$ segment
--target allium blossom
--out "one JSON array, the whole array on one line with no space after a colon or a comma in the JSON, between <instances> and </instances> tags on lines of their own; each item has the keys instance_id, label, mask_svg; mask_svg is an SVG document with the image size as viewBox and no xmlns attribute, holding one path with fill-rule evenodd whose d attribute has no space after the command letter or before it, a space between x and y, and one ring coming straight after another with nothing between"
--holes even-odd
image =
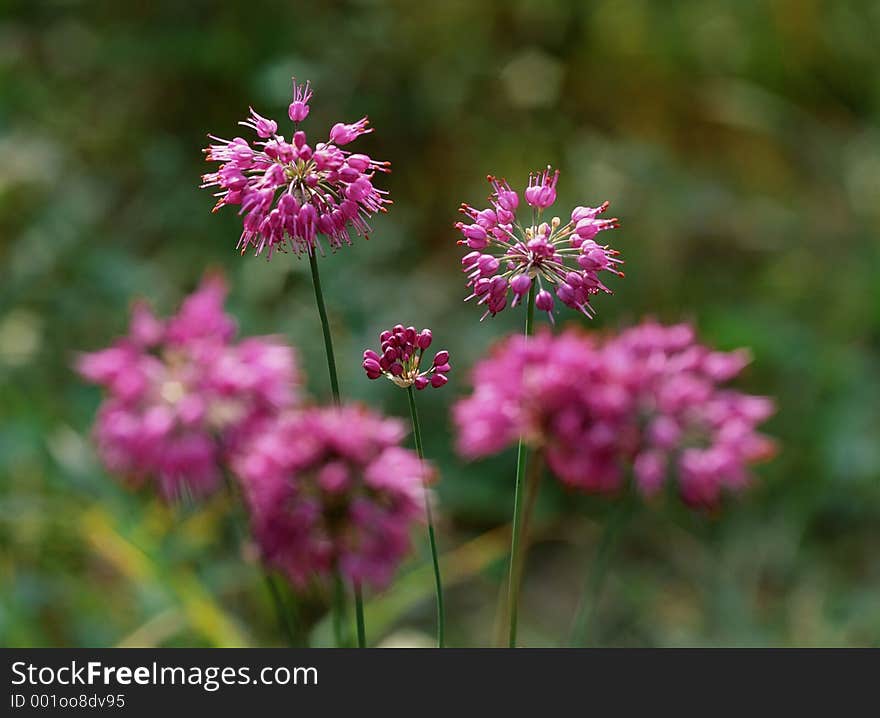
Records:
<instances>
[{"instance_id":1,"label":"allium blossom","mask_svg":"<svg viewBox=\"0 0 880 718\"><path fill-rule=\"evenodd\" d=\"M266 418L295 403L300 378L293 350L274 337L251 337L234 342L235 322L222 310L227 288L219 277L208 277L184 302L176 315L162 322L144 303L135 304L128 335L104 350L82 355L77 362L77 370L84 378L105 388L107 395L99 410L94 432L99 454L107 469L138 485L154 480L162 497L172 499L183 495L202 496L217 488L222 481L224 463L231 449Z\"/></svg>"},{"instance_id":2,"label":"allium blossom","mask_svg":"<svg viewBox=\"0 0 880 718\"><path fill-rule=\"evenodd\" d=\"M258 139L251 141L238 137L228 140L209 135L215 143L204 150L208 161L221 163L218 171L204 174L202 187L218 187L216 211L226 204L240 206L239 214L243 216L243 230L237 247L244 253L252 245L257 254L290 248L296 254L313 253L318 245L317 235L323 235L332 250L351 243L349 228L364 236L371 232L368 219L390 202L386 197L387 192L374 187L375 172L389 172L389 162L376 161L364 154L351 153L341 147L372 131L365 117L352 124L337 123L330 130L329 139L311 146L298 124L308 116L312 93L309 83L300 86L293 80L293 99L287 112L295 127L290 141L278 133L278 122L261 116L252 109L248 119L239 123L256 133Z\"/></svg>"},{"instance_id":3,"label":"allium blossom","mask_svg":"<svg viewBox=\"0 0 880 718\"><path fill-rule=\"evenodd\" d=\"M430 385L435 388L443 387L448 381L447 375L451 369L449 362L449 351L441 350L435 354L431 366L423 370L421 362L425 351L432 344L432 333L428 328L419 332L413 327L404 327L399 324L389 330L383 331L380 335L381 354L369 349L364 351L362 365L369 379L374 380L384 376L401 388L413 386L419 391Z\"/></svg>"},{"instance_id":4,"label":"allium blossom","mask_svg":"<svg viewBox=\"0 0 880 718\"><path fill-rule=\"evenodd\" d=\"M564 305L592 317L591 296L600 292L611 292L598 277L603 270L623 277L617 251L596 242L595 237L601 231L618 227L618 219L599 219L609 205L607 201L597 207L576 207L565 225L558 216L542 222L543 212L555 203L559 172L544 171L531 174L524 195L526 203L532 208L529 224L517 222L516 212L521 199L505 180L487 177L494 191L489 199L491 207L479 210L467 204L462 204L461 211L472 223L459 222L455 225L464 236L458 243L472 250L461 259L472 293L467 298L487 307L483 317L496 314L506 308L510 292L514 296L510 306L516 306L529 292L533 282L537 282L536 307L553 319L554 299L551 289Z\"/></svg>"},{"instance_id":5,"label":"allium blossom","mask_svg":"<svg viewBox=\"0 0 880 718\"><path fill-rule=\"evenodd\" d=\"M543 451L550 468L564 484L585 491L612 492L620 488L631 466L637 490L644 496L654 496L673 475L681 497L687 505L715 506L725 490L737 491L750 483L749 465L773 455L774 443L756 430L774 411L771 399L744 394L722 386L740 372L749 359L745 352L718 352L696 342L693 329L687 325L666 326L649 321L598 342L573 330L554 337L547 331L527 340L517 335L504 341L474 368L474 393L454 406L459 452L470 459L493 454L516 442L521 435L533 448Z\"/></svg>"},{"instance_id":6,"label":"allium blossom","mask_svg":"<svg viewBox=\"0 0 880 718\"><path fill-rule=\"evenodd\" d=\"M285 573L294 584L301 587L313 579L327 578L337 570L350 582L384 588L409 550L412 525L424 519L425 481L430 470L415 453L399 445L405 434L402 423L354 406L328 408L314 408L288 413L269 423L240 450L234 465L251 509L253 531L266 562Z\"/></svg>"}]
</instances>

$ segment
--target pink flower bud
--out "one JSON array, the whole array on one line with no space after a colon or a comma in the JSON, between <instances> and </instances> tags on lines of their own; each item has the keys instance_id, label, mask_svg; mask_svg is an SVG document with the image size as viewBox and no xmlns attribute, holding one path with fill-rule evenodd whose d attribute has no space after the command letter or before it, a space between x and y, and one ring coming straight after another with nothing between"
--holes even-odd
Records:
<instances>
[{"instance_id":1,"label":"pink flower bud","mask_svg":"<svg viewBox=\"0 0 880 718\"><path fill-rule=\"evenodd\" d=\"M301 122L309 115L309 106L302 102L294 102L289 105L288 111L289 119L294 122Z\"/></svg>"},{"instance_id":2,"label":"pink flower bud","mask_svg":"<svg viewBox=\"0 0 880 718\"><path fill-rule=\"evenodd\" d=\"M364 154L353 154L348 157L346 161L349 166L350 167L362 173L366 171L371 166L371 158Z\"/></svg>"},{"instance_id":3,"label":"pink flower bud","mask_svg":"<svg viewBox=\"0 0 880 718\"><path fill-rule=\"evenodd\" d=\"M521 296L526 294L529 290L533 281L527 274L519 274L510 279L510 286L513 292Z\"/></svg>"},{"instance_id":4,"label":"pink flower bud","mask_svg":"<svg viewBox=\"0 0 880 718\"><path fill-rule=\"evenodd\" d=\"M348 183L352 183L361 177L361 172L351 167L342 167L338 172L338 178L344 182Z\"/></svg>"},{"instance_id":5,"label":"pink flower bud","mask_svg":"<svg viewBox=\"0 0 880 718\"><path fill-rule=\"evenodd\" d=\"M298 86L294 78L293 83L293 88L292 101L288 109L288 114L291 121L297 123L302 121L309 115L309 102L312 96L309 82Z\"/></svg>"},{"instance_id":6,"label":"pink flower bud","mask_svg":"<svg viewBox=\"0 0 880 718\"><path fill-rule=\"evenodd\" d=\"M554 304L553 296L546 290L542 290L537 293L535 307L542 311L552 311Z\"/></svg>"}]
</instances>

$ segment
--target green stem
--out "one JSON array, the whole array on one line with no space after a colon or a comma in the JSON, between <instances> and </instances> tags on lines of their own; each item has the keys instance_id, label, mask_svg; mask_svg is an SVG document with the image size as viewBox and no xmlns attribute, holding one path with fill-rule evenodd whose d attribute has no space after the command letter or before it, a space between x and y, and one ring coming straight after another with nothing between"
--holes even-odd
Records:
<instances>
[{"instance_id":1,"label":"green stem","mask_svg":"<svg viewBox=\"0 0 880 718\"><path fill-rule=\"evenodd\" d=\"M338 405L340 401L340 393L330 327L323 296L316 254L314 250L308 254L315 295L316 302L321 322L333 400Z\"/></svg>"},{"instance_id":2,"label":"green stem","mask_svg":"<svg viewBox=\"0 0 880 718\"><path fill-rule=\"evenodd\" d=\"M586 573L583 591L571 634L570 647L583 647L589 638L604 581L607 575L612 553L621 532L634 510L635 502L628 497L622 497L605 524L594 559Z\"/></svg>"},{"instance_id":3,"label":"green stem","mask_svg":"<svg viewBox=\"0 0 880 718\"><path fill-rule=\"evenodd\" d=\"M345 616L345 594L344 585L341 577L337 571L334 576L334 581L332 603L332 623L335 643L337 648L345 647L347 642L344 629L346 617Z\"/></svg>"},{"instance_id":4,"label":"green stem","mask_svg":"<svg viewBox=\"0 0 880 718\"><path fill-rule=\"evenodd\" d=\"M429 493L425 486L425 506L428 534L436 588L437 620L437 648L443 648L445 644L445 612L442 583L436 539ZM407 390L415 442L418 455L424 462L424 453L419 419L415 399L413 386L409 386Z\"/></svg>"},{"instance_id":5,"label":"green stem","mask_svg":"<svg viewBox=\"0 0 880 718\"><path fill-rule=\"evenodd\" d=\"M340 401L340 391L330 328L322 291L316 254L313 250L309 255L309 261L316 301L321 323L331 387L331 391L334 403L338 405ZM338 646L342 645L343 639L342 624L344 620L344 588L341 583L341 578L337 576L337 583L334 596L334 629ZM357 583L354 588L355 606L357 623L358 643L359 647L365 647L365 633L363 605L360 587Z\"/></svg>"},{"instance_id":6,"label":"green stem","mask_svg":"<svg viewBox=\"0 0 880 718\"><path fill-rule=\"evenodd\" d=\"M366 637L363 602L360 583L354 583L354 590L356 617L357 630L358 648L366 648Z\"/></svg>"},{"instance_id":7,"label":"green stem","mask_svg":"<svg viewBox=\"0 0 880 718\"><path fill-rule=\"evenodd\" d=\"M273 576L266 570L261 568L260 571L267 587L274 607L279 626L285 635L290 646L296 646L298 642L295 630L279 588ZM241 499L234 480L229 474L225 472L224 477L227 490L237 506L241 506ZM243 532L236 518L233 523L236 540L243 541Z\"/></svg>"},{"instance_id":8,"label":"green stem","mask_svg":"<svg viewBox=\"0 0 880 718\"><path fill-rule=\"evenodd\" d=\"M517 564L513 568L513 579L517 585L517 592L521 585L524 565L531 541L531 521L542 475L543 462L541 452L532 452L529 456L526 472L524 504L521 527L523 539L523 544ZM494 645L501 647L506 646L508 638L506 632L509 618L507 600L510 583L510 576L507 581L501 586L497 600L498 610L494 630L495 636Z\"/></svg>"},{"instance_id":9,"label":"green stem","mask_svg":"<svg viewBox=\"0 0 880 718\"><path fill-rule=\"evenodd\" d=\"M518 448L517 468L515 483L515 491L508 587L508 610L509 624L508 645L512 648L516 647L519 589L519 584L515 575L522 543L523 485L528 453L524 438L520 437ZM525 331L525 337L531 336L533 329L536 289L536 283L533 278L528 295Z\"/></svg>"},{"instance_id":10,"label":"green stem","mask_svg":"<svg viewBox=\"0 0 880 718\"><path fill-rule=\"evenodd\" d=\"M280 627L287 637L290 646L295 646L299 645L295 629L288 614L280 589L274 576L268 572L264 571L263 574L265 583L276 611Z\"/></svg>"}]
</instances>

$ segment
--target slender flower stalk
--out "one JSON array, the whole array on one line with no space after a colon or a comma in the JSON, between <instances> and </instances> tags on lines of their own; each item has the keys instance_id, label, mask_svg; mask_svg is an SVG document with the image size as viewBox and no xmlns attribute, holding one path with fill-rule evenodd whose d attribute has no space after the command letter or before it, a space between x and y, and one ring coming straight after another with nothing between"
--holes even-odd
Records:
<instances>
[{"instance_id":1,"label":"slender flower stalk","mask_svg":"<svg viewBox=\"0 0 880 718\"><path fill-rule=\"evenodd\" d=\"M415 390L421 391L430 386L436 389L443 387L448 381L448 374L451 370L448 351L443 350L436 352L430 365L422 364L426 352L433 340L431 329L416 330L413 326L408 327L398 324L391 329L382 332L379 337L381 354L368 348L363 355L363 367L369 379L374 380L383 376L399 387L407 390L415 443L419 459L425 461L421 430L415 399ZM436 588L437 614L437 645L442 648L445 644L445 614L440 567L429 493L425 484L425 513Z\"/></svg>"},{"instance_id":2,"label":"slender flower stalk","mask_svg":"<svg viewBox=\"0 0 880 718\"><path fill-rule=\"evenodd\" d=\"M436 539L430 502L430 497L426 491L425 496L425 507L428 535L435 581L437 605L437 647L442 649L445 645L445 610L442 583ZM407 389L415 442L418 455L424 462L424 453L420 426L413 387L409 385Z\"/></svg>"},{"instance_id":3,"label":"slender flower stalk","mask_svg":"<svg viewBox=\"0 0 880 718\"><path fill-rule=\"evenodd\" d=\"M316 302L321 323L331 388L334 403L338 405L340 401L340 392L331 332L323 295L317 261L315 253L311 251L309 258L311 272Z\"/></svg>"},{"instance_id":4,"label":"slender flower stalk","mask_svg":"<svg viewBox=\"0 0 880 718\"><path fill-rule=\"evenodd\" d=\"M334 639L335 643L338 648L342 648L347 644L345 626L346 619L345 602L345 589L344 582L340 574L337 572L334 577L333 585L332 606L332 620Z\"/></svg>"},{"instance_id":5,"label":"slender flower stalk","mask_svg":"<svg viewBox=\"0 0 880 718\"><path fill-rule=\"evenodd\" d=\"M277 582L274 576L267 571L263 570L263 579L274 606L279 625L286 637L290 646L294 647L299 643L294 625L294 619L290 617Z\"/></svg>"},{"instance_id":6,"label":"slender flower stalk","mask_svg":"<svg viewBox=\"0 0 880 718\"><path fill-rule=\"evenodd\" d=\"M531 522L544 468L543 456L540 450L530 452L527 462L525 484L525 493L521 529L523 540L523 546L519 553L519 560L517 565L513 567L513 573L518 586L521 586L524 565L529 549L532 534L531 527ZM508 605L508 595L510 583L509 578L500 586L497 601L497 610L494 629L494 644L498 647L503 647L507 645L509 616Z\"/></svg>"},{"instance_id":7,"label":"slender flower stalk","mask_svg":"<svg viewBox=\"0 0 880 718\"><path fill-rule=\"evenodd\" d=\"M606 522L601 535L594 559L585 574L585 583L571 632L570 647L584 647L587 642L613 552L621 533L636 508L634 497L627 496L621 499Z\"/></svg>"},{"instance_id":8,"label":"slender flower stalk","mask_svg":"<svg viewBox=\"0 0 880 718\"><path fill-rule=\"evenodd\" d=\"M516 568L522 560L520 556L523 529L524 479L528 452L524 437L519 438L516 478L515 483L515 491L508 586L508 611L509 621L508 646L512 648L516 647L520 577ZM536 282L532 280L528 293L526 318L524 335L528 337L532 335L533 331L536 290Z\"/></svg>"},{"instance_id":9,"label":"slender flower stalk","mask_svg":"<svg viewBox=\"0 0 880 718\"><path fill-rule=\"evenodd\" d=\"M353 587L355 602L356 621L357 631L358 647L362 648L366 647L366 634L362 593L361 587L359 582L354 582Z\"/></svg>"},{"instance_id":10,"label":"slender flower stalk","mask_svg":"<svg viewBox=\"0 0 880 718\"><path fill-rule=\"evenodd\" d=\"M332 395L334 404L340 405L340 392L331 332L322 290L318 265L315 251L309 251L309 261L316 302L321 323ZM334 620L337 648L342 646L341 626L344 621L344 592L337 591L333 604ZM354 593L356 612L358 619L358 644L361 648L365 647L364 634L362 630L363 614L361 591L357 588Z\"/></svg>"},{"instance_id":11,"label":"slender flower stalk","mask_svg":"<svg viewBox=\"0 0 880 718\"><path fill-rule=\"evenodd\" d=\"M341 402L339 384L331 332L322 290L316 253L312 250L309 254L309 261L316 302L321 322L333 402L338 406ZM361 588L359 583L353 583L353 588L357 628L358 648L366 648L363 601ZM334 616L334 625L341 624L344 620L344 591L337 596L333 604ZM337 646L341 646L341 636L337 633Z\"/></svg>"},{"instance_id":12,"label":"slender flower stalk","mask_svg":"<svg viewBox=\"0 0 880 718\"><path fill-rule=\"evenodd\" d=\"M263 580L272 601L279 627L285 635L289 645L293 647L297 645L296 631L282 597L280 590L274 577L268 569L260 568ZM234 478L227 473L224 476L227 491L236 507L242 506L242 497ZM236 540L240 543L243 539L243 532L236 516L233 525Z\"/></svg>"}]
</instances>

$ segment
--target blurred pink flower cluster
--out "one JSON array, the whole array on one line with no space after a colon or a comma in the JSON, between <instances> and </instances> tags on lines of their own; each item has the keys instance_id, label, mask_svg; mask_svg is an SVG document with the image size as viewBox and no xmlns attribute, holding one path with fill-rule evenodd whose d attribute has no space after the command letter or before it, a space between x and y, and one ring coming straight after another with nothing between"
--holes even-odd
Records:
<instances>
[{"instance_id":1,"label":"blurred pink flower cluster","mask_svg":"<svg viewBox=\"0 0 880 718\"><path fill-rule=\"evenodd\" d=\"M509 295L513 294L512 307L525 299L535 281L539 285L534 305L553 319L554 297L545 286L555 290L556 296L563 304L591 317L590 296L600 292L611 293L598 276L603 271L620 275L618 252L594 240L598 232L618 227L617 219L599 219L608 206L606 202L597 207L576 207L565 224L557 217L541 222L542 213L555 203L558 170L552 174L549 167L545 171L531 174L524 196L527 204L533 208L528 224L517 222L516 212L520 202L519 194L504 180L488 177L494 193L488 198L492 207L480 210L463 203L461 210L472 223L457 222L456 226L464 236L458 243L473 250L461 259L472 293L467 299L476 299L478 304L487 306L484 315L494 315L506 308Z\"/></svg>"},{"instance_id":2,"label":"blurred pink flower cluster","mask_svg":"<svg viewBox=\"0 0 880 718\"><path fill-rule=\"evenodd\" d=\"M297 254L315 252L317 235L324 235L332 250L350 243L349 227L361 236L369 233L368 219L387 204L386 192L373 186L375 172L389 172L389 163L374 160L364 154L352 153L340 148L371 131L366 116L352 124L337 123L331 128L328 140L311 146L298 124L308 116L312 92L309 84L297 85L294 79L292 100L288 113L295 127L290 141L278 133L278 123L259 115L252 108L250 118L240 124L254 131L259 139L251 142L239 136L229 140L210 136L216 142L205 150L207 161L220 163L219 170L203 175L203 187L219 187L216 210L225 205L238 205L243 219L243 229L238 246L243 253L252 245L258 254L267 248L270 258L274 250L288 248Z\"/></svg>"},{"instance_id":3,"label":"blurred pink flower cluster","mask_svg":"<svg viewBox=\"0 0 880 718\"><path fill-rule=\"evenodd\" d=\"M313 577L339 572L345 580L381 588L389 583L397 565L409 550L411 528L424 518L424 487L428 467L414 452L398 446L406 433L401 423L356 406L307 409L282 415L252 437L234 461L235 472L240 476L252 514L253 529L267 563L284 572L295 585L303 586Z\"/></svg>"},{"instance_id":4,"label":"blurred pink flower cluster","mask_svg":"<svg viewBox=\"0 0 880 718\"><path fill-rule=\"evenodd\" d=\"M597 341L570 329L555 337L547 331L529 339L517 335L503 341L473 369L474 393L454 406L459 452L470 458L494 454L523 437L528 444L543 451L550 468L564 484L584 491L611 492L620 488L631 465L637 490L647 497L657 493L671 475L675 477L681 498L689 505L714 506L725 491L741 489L750 482L749 465L773 455L774 443L757 431L757 426L775 411L769 398L744 394L722 386L739 373L749 360L745 352L719 352L697 343L692 327L684 324L665 326L648 320L635 327Z\"/></svg>"},{"instance_id":5,"label":"blurred pink flower cluster","mask_svg":"<svg viewBox=\"0 0 880 718\"><path fill-rule=\"evenodd\" d=\"M276 337L251 337L235 342L235 324L223 309L227 289L221 277L207 276L196 291L186 298L177 314L164 321L156 317L144 302L134 305L128 334L106 349L80 356L75 367L84 378L105 388L107 394L99 410L94 433L100 457L108 470L138 484L153 480L167 500L187 494L201 497L215 489L222 481L223 466L231 451L264 419L297 402L300 378L294 351Z\"/></svg>"}]
</instances>

